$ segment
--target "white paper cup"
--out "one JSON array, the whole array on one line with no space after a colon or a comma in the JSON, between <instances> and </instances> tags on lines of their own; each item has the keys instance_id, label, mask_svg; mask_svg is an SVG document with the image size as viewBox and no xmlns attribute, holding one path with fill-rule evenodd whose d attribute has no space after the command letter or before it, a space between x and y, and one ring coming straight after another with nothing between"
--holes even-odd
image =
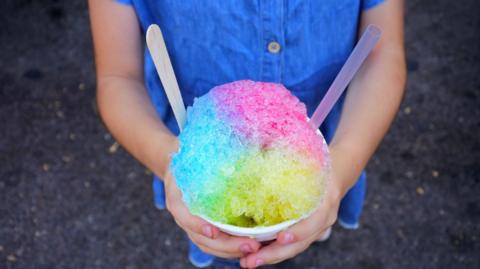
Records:
<instances>
[{"instance_id":1,"label":"white paper cup","mask_svg":"<svg viewBox=\"0 0 480 269\"><path fill-rule=\"evenodd\" d=\"M267 241L275 239L278 233L283 230L287 228L301 220L302 219L290 220L286 221L275 225L263 227L255 227L251 228L234 226L234 225L225 224L213 221L203 217L206 221L213 225L217 227L222 231L231 235L245 237L249 237L254 239L260 242Z\"/></svg>"},{"instance_id":2,"label":"white paper cup","mask_svg":"<svg viewBox=\"0 0 480 269\"><path fill-rule=\"evenodd\" d=\"M310 216L315 210L313 210L305 215L297 219L292 220L288 220L271 226L257 227L247 228L249 227L241 227L217 222L203 216L199 216L208 222L213 225L217 227L222 231L231 235L245 237L249 237L254 239L260 242L272 240L276 238L279 232L286 229L296 223ZM324 156L326 156L326 167L325 190L329 181L331 166L329 155L328 146L324 138L319 130L317 128L317 134L321 136L323 140L323 146ZM318 208L322 202L321 199L317 207Z\"/></svg>"}]
</instances>

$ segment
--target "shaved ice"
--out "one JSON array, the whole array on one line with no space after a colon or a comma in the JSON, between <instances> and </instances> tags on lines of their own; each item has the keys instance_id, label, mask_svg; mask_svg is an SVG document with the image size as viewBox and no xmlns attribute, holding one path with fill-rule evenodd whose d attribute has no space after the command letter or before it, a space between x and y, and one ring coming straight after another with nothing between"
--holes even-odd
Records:
<instances>
[{"instance_id":1,"label":"shaved ice","mask_svg":"<svg viewBox=\"0 0 480 269\"><path fill-rule=\"evenodd\" d=\"M328 162L327 147L322 136L309 125L305 106L281 84L258 82L243 80L217 86L204 95L194 100L194 104L187 109L187 121L183 131L179 136L180 150L172 156L171 170L182 193L184 202L193 214L218 222L243 227L257 227L270 226L289 220L299 219L316 209L323 197L328 171Z\"/></svg>"}]
</instances>

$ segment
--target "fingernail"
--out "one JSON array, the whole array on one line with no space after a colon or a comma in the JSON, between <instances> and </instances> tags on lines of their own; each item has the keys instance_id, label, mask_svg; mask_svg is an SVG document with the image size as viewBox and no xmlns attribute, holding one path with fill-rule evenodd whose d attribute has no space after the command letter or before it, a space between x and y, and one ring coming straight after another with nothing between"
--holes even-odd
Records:
<instances>
[{"instance_id":1,"label":"fingernail","mask_svg":"<svg viewBox=\"0 0 480 269\"><path fill-rule=\"evenodd\" d=\"M205 236L211 238L212 238L213 234L211 227L209 225L205 225L202 227L202 231L204 235Z\"/></svg>"},{"instance_id":2,"label":"fingernail","mask_svg":"<svg viewBox=\"0 0 480 269\"><path fill-rule=\"evenodd\" d=\"M261 259L257 259L255 262L255 266L258 267L256 266L260 266L264 264L264 261Z\"/></svg>"},{"instance_id":3,"label":"fingernail","mask_svg":"<svg viewBox=\"0 0 480 269\"><path fill-rule=\"evenodd\" d=\"M241 252L247 254L245 253L249 253L253 252L252 248L247 244L243 244L240 246L240 250Z\"/></svg>"},{"instance_id":4,"label":"fingernail","mask_svg":"<svg viewBox=\"0 0 480 269\"><path fill-rule=\"evenodd\" d=\"M285 233L284 238L284 243L288 243L286 244L293 242L294 238L293 234L289 233Z\"/></svg>"}]
</instances>

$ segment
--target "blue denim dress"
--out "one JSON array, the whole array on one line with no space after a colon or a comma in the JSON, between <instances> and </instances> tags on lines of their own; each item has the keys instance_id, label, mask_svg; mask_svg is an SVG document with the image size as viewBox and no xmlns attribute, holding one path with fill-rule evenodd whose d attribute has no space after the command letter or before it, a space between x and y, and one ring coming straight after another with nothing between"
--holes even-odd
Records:
<instances>
[{"instance_id":1,"label":"blue denim dress","mask_svg":"<svg viewBox=\"0 0 480 269\"><path fill-rule=\"evenodd\" d=\"M116 0L134 7L143 32L153 23L158 24L162 30L164 37L179 84L185 104L191 106L194 98L205 94L214 86L242 79L282 83L305 104L310 115L319 103L326 91L355 45L361 12L383 2L383 0L219 0ZM148 51L146 48L144 66L146 87L159 116L173 133L178 134L178 128ZM363 172L357 183L347 194L342 201L339 213L339 220L348 227L355 228L358 224L365 193L365 175ZM332 139L340 117L343 100L342 96L320 128L328 143ZM155 177L154 182L155 203L160 209L165 206L163 183Z\"/></svg>"}]
</instances>

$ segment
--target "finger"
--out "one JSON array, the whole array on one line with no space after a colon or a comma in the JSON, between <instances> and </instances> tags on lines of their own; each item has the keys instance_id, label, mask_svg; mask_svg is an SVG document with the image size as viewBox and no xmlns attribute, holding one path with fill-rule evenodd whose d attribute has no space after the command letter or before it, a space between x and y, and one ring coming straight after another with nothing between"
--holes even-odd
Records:
<instances>
[{"instance_id":1,"label":"finger","mask_svg":"<svg viewBox=\"0 0 480 269\"><path fill-rule=\"evenodd\" d=\"M222 252L237 256L238 257L243 256L250 253L256 252L260 247L260 243L251 238L243 237L232 236L222 233L215 239L210 239L194 233L189 234L193 242L200 246L208 248L218 252Z\"/></svg>"},{"instance_id":2,"label":"finger","mask_svg":"<svg viewBox=\"0 0 480 269\"><path fill-rule=\"evenodd\" d=\"M172 208L170 212L172 213L176 222L180 227L186 231L202 235L203 236L214 239L218 237L220 233L219 229L213 225L198 217L191 214L185 206L179 204Z\"/></svg>"},{"instance_id":3,"label":"finger","mask_svg":"<svg viewBox=\"0 0 480 269\"><path fill-rule=\"evenodd\" d=\"M202 251L211 255L218 257L229 259L231 259L241 257L235 253L228 253L220 251L215 250L199 244L195 242L194 242Z\"/></svg>"},{"instance_id":4,"label":"finger","mask_svg":"<svg viewBox=\"0 0 480 269\"><path fill-rule=\"evenodd\" d=\"M273 243L260 249L258 252L250 254L240 259L240 264L244 267L251 268L255 268L262 265L270 264L274 264L293 257L294 256L303 251L310 245L310 241L302 241L293 244L287 245L283 245L278 242Z\"/></svg>"},{"instance_id":5,"label":"finger","mask_svg":"<svg viewBox=\"0 0 480 269\"><path fill-rule=\"evenodd\" d=\"M314 212L308 217L297 223L286 230L279 233L276 240L278 242L281 244L290 244L296 242L303 241L309 238L314 234L318 235L320 232L325 230L332 225L336 218L337 211L332 212L333 209L327 201L323 201L325 202Z\"/></svg>"},{"instance_id":6,"label":"finger","mask_svg":"<svg viewBox=\"0 0 480 269\"><path fill-rule=\"evenodd\" d=\"M319 214L314 213L309 217L301 221L284 231L281 231L277 236L276 242L278 242L283 245L289 244L305 240L313 234L316 234L325 228L323 226L324 221L323 220L323 216L318 216Z\"/></svg>"},{"instance_id":7,"label":"finger","mask_svg":"<svg viewBox=\"0 0 480 269\"><path fill-rule=\"evenodd\" d=\"M167 185L168 193L167 201L171 201L170 210L174 216L177 223L188 233L192 240L197 242L201 245L217 251L222 251L230 253L248 253L259 250L260 244L253 239L243 237L231 236L219 231L220 230L204 220L191 214L183 202L181 192L174 183L174 180L168 180L169 184Z\"/></svg>"},{"instance_id":8,"label":"finger","mask_svg":"<svg viewBox=\"0 0 480 269\"><path fill-rule=\"evenodd\" d=\"M239 262L240 260L240 266L243 268L247 268L246 261L246 259L244 258L240 258Z\"/></svg>"},{"instance_id":9,"label":"finger","mask_svg":"<svg viewBox=\"0 0 480 269\"><path fill-rule=\"evenodd\" d=\"M182 229L190 231L195 233L200 234L209 238L216 238L220 233L219 229L199 217L192 215L188 209L183 202L180 190L175 186L169 186L169 194L167 199L168 203L167 203L169 211L171 212L174 218L177 223Z\"/></svg>"},{"instance_id":10,"label":"finger","mask_svg":"<svg viewBox=\"0 0 480 269\"><path fill-rule=\"evenodd\" d=\"M203 245L198 242L195 241L197 241L192 234L188 234L188 236L193 243L194 244L204 252L215 256L217 257L228 258L234 258L238 257L233 253L229 253L222 251L217 250L210 248L207 246Z\"/></svg>"}]
</instances>

